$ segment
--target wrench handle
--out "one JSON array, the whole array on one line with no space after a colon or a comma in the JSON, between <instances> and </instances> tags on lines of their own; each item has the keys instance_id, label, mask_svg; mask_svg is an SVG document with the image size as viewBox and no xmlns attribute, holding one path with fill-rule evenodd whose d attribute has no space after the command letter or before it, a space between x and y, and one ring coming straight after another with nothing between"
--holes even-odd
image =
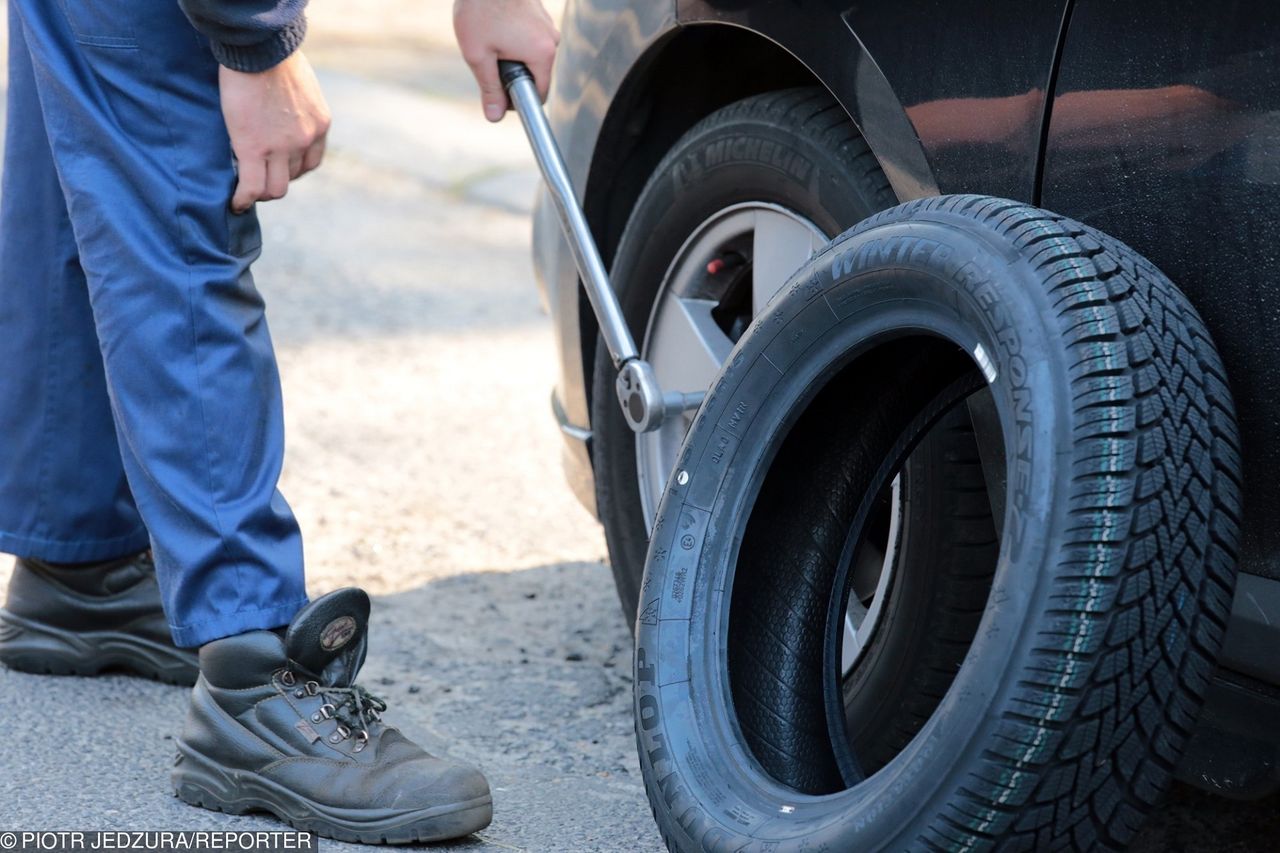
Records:
<instances>
[{"instance_id":1,"label":"wrench handle","mask_svg":"<svg viewBox=\"0 0 1280 853\"><path fill-rule=\"evenodd\" d=\"M500 79L505 89L509 90L512 84L518 79L525 77L532 79L532 74L526 65L521 62L509 60L498 60L499 73Z\"/></svg>"},{"instance_id":2,"label":"wrench handle","mask_svg":"<svg viewBox=\"0 0 1280 853\"><path fill-rule=\"evenodd\" d=\"M584 287L599 323L601 334L616 368L638 358L638 351L610 281L593 236L574 191L567 168L546 117L532 74L523 63L499 59L500 77L521 120L549 194L559 217L564 235L573 255Z\"/></svg>"}]
</instances>

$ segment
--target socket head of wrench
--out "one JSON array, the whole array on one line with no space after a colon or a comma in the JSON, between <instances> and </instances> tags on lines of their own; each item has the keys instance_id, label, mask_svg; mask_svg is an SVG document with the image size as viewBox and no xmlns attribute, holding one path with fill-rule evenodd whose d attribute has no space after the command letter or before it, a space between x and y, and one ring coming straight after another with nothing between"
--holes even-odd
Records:
<instances>
[{"instance_id":1,"label":"socket head of wrench","mask_svg":"<svg viewBox=\"0 0 1280 853\"><path fill-rule=\"evenodd\" d=\"M632 430L638 433L649 432L661 426L666 414L665 400L651 366L643 360L631 360L621 366L615 386L624 416Z\"/></svg>"}]
</instances>

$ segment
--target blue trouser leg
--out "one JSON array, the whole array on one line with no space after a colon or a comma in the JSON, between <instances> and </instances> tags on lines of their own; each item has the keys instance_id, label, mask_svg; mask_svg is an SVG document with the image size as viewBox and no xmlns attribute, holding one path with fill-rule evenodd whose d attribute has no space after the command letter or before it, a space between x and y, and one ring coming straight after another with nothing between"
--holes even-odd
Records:
<instances>
[{"instance_id":1,"label":"blue trouser leg","mask_svg":"<svg viewBox=\"0 0 1280 853\"><path fill-rule=\"evenodd\" d=\"M5 150L8 163L0 190L0 551L59 562L85 562L121 556L148 548L148 536L129 491L119 452L84 274L48 144L31 65L14 11L10 6L9 75Z\"/></svg>"},{"instance_id":2,"label":"blue trouser leg","mask_svg":"<svg viewBox=\"0 0 1280 853\"><path fill-rule=\"evenodd\" d=\"M115 451L155 552L160 588L176 643L192 646L242 631L285 624L305 600L300 533L291 511L276 487L284 451L279 380L262 304L249 270L261 249L256 217L231 215L227 207L234 181L232 158L218 98L216 63L173 0L10 0L31 65L44 125L85 282L118 444ZM56 466L70 464L58 455L65 426L51 420L35 440ZM25 194L28 170L6 152L6 193ZM88 331L41 322L44 328L27 332L38 338ZM28 359L19 352L14 370L26 370ZM73 529L53 538L75 538ZM0 504L16 498L5 491Z\"/></svg>"}]
</instances>

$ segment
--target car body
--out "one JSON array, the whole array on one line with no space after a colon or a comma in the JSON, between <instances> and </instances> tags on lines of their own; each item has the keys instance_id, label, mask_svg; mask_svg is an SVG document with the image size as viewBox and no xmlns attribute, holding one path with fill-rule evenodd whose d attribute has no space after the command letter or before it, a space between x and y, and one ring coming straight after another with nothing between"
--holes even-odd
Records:
<instances>
[{"instance_id":1,"label":"car body","mask_svg":"<svg viewBox=\"0 0 1280 853\"><path fill-rule=\"evenodd\" d=\"M1280 446L1272 440L1280 418L1280 343L1272 330L1280 323L1280 161L1280 14L1262 0L1207 4L1181 0L1112 3L1105 0L1047 0L1036 5L1003 0L861 4L767 0L569 0L549 114L607 263L640 190L664 152L700 118L747 95L798 85L821 85L833 95L862 133L899 201L947 193L979 193L1030 202L1112 234L1145 255L1185 291L1204 317L1225 359L1241 425L1246 481L1239 582L1216 685L1198 735L1183 762L1184 779L1238 796L1260 796L1280 785L1280 739L1257 723L1274 706L1280 675L1280 528L1267 522L1280 511ZM589 387L597 330L553 212L543 197L534 211L535 267L556 326L561 370L552 405L565 436L565 467L572 487L589 507L593 505Z\"/></svg>"}]
</instances>

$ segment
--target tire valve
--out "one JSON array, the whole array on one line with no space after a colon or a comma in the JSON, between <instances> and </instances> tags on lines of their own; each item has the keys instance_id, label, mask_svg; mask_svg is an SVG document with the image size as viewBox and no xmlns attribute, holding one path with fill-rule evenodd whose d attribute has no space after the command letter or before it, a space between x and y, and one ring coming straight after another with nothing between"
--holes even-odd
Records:
<instances>
[{"instance_id":1,"label":"tire valve","mask_svg":"<svg viewBox=\"0 0 1280 853\"><path fill-rule=\"evenodd\" d=\"M728 251L714 258L708 262L705 269L707 274L713 277L718 275L727 270L735 269L742 266L745 262L745 258L737 252L733 251Z\"/></svg>"}]
</instances>

